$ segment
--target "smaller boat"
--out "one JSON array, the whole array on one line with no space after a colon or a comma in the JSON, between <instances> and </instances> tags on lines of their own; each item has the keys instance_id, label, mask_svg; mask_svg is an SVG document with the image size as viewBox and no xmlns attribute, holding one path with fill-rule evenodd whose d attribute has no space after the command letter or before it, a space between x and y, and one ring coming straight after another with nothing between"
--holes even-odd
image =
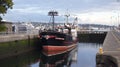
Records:
<instances>
[{"instance_id":1,"label":"smaller boat","mask_svg":"<svg viewBox=\"0 0 120 67\"><path fill-rule=\"evenodd\" d=\"M77 34L76 27L75 27L72 25L68 24L64 24L64 27L62 28L58 28L57 32L54 28L54 17L57 13L57 12L52 11L54 12L49 12L49 15L53 16L53 29L51 30L40 32L39 36L40 40L40 45L42 45L42 50L44 54L50 56L59 54L64 53L71 50L76 47L77 43L76 45L77 41ZM55 15L54 14L55 12Z\"/></svg>"}]
</instances>

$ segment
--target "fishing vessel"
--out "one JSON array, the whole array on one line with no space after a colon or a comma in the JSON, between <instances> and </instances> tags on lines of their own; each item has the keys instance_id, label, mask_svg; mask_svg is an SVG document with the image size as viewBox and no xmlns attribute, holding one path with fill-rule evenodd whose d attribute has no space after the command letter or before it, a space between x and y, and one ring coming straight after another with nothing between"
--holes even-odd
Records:
<instances>
[{"instance_id":1,"label":"fishing vessel","mask_svg":"<svg viewBox=\"0 0 120 67\"><path fill-rule=\"evenodd\" d=\"M58 12L54 11L51 11L47 14L50 16L52 16L52 21L53 19L52 24L53 22L52 30L43 31L39 33L40 43L41 46L42 44L42 50L45 55L51 56L59 54L64 53L71 50L76 47L77 43L76 45L77 41L77 33L76 26L73 25L75 24L64 23L64 26L62 28L60 27L55 28L54 23L55 25L54 20L54 16L58 16ZM68 15L66 15L66 16L68 20ZM77 21L77 17L75 20Z\"/></svg>"}]
</instances>

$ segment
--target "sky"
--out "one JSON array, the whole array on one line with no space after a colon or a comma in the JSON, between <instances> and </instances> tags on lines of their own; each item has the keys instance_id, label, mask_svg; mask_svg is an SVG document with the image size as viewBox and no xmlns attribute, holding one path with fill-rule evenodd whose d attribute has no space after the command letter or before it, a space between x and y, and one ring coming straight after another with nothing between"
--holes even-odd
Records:
<instances>
[{"instance_id":1,"label":"sky","mask_svg":"<svg viewBox=\"0 0 120 67\"><path fill-rule=\"evenodd\" d=\"M3 20L14 22L49 22L50 20L50 16L48 16L48 12L52 10L57 11L58 11L59 15L60 16L56 16L55 19L56 22L65 22L65 18L67 18L63 15L68 14L70 14L69 21L69 22L73 22L73 19L76 17L78 17L78 23L83 24L96 24L113 25L118 25L120 20L119 21L120 17L119 19L120 13L120 4L119 0L13 0L14 4L13 9L9 9L5 15L3 16L2 14Z\"/></svg>"}]
</instances>

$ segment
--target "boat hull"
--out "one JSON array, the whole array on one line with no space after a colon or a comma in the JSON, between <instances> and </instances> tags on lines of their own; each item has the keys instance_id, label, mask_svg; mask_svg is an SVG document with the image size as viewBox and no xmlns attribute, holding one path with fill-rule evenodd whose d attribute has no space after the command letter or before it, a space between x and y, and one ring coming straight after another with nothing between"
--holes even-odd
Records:
<instances>
[{"instance_id":1,"label":"boat hull","mask_svg":"<svg viewBox=\"0 0 120 67\"><path fill-rule=\"evenodd\" d=\"M77 43L77 38L73 40L72 36L70 35L58 32L42 32L40 35L40 43L42 46L42 52L46 55L50 56L60 54L68 51L71 50L76 47Z\"/></svg>"},{"instance_id":2,"label":"boat hull","mask_svg":"<svg viewBox=\"0 0 120 67\"><path fill-rule=\"evenodd\" d=\"M64 46L50 46L52 45L43 46L43 51L42 49L43 54L48 55L46 56L51 56L61 54L69 51L73 49L78 45L76 44L72 44L74 45Z\"/></svg>"}]
</instances>

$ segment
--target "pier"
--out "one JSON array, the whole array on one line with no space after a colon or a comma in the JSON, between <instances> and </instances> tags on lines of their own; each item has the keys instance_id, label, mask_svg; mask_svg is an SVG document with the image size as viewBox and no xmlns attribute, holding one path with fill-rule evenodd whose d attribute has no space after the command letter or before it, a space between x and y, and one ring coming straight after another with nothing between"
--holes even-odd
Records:
<instances>
[{"instance_id":1,"label":"pier","mask_svg":"<svg viewBox=\"0 0 120 67\"><path fill-rule=\"evenodd\" d=\"M98 65L95 67L104 67L102 66L109 67L120 67L120 32L116 31L112 31L108 32L108 33L104 41L103 46L103 54L97 54L96 59L96 63L97 61L96 65Z\"/></svg>"}]
</instances>

